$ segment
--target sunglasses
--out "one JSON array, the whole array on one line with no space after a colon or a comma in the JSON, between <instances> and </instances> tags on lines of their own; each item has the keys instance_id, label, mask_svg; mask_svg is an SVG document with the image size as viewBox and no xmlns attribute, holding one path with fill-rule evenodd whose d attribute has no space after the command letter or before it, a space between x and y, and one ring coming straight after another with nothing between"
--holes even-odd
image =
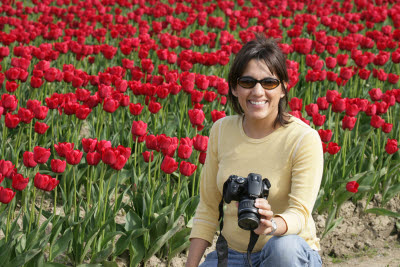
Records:
<instances>
[{"instance_id":1,"label":"sunglasses","mask_svg":"<svg viewBox=\"0 0 400 267\"><path fill-rule=\"evenodd\" d=\"M245 76L241 77L240 76L237 80L237 84L244 88L249 89L253 88L257 83L260 83L263 88L269 90L275 89L275 88L279 86L280 82L280 80L271 77L265 78L261 80L258 80L251 77Z\"/></svg>"}]
</instances>

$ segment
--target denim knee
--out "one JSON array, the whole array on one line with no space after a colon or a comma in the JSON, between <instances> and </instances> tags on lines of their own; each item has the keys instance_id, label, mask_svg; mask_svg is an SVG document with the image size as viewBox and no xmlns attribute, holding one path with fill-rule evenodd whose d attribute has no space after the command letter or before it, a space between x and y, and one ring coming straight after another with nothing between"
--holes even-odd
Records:
<instances>
[{"instance_id":1,"label":"denim knee","mask_svg":"<svg viewBox=\"0 0 400 267\"><path fill-rule=\"evenodd\" d=\"M277 237L272 237L266 244L263 249L261 253L261 266L321 266L321 261L318 252L312 250L309 246L304 239L296 235L289 235L285 236Z\"/></svg>"}]
</instances>

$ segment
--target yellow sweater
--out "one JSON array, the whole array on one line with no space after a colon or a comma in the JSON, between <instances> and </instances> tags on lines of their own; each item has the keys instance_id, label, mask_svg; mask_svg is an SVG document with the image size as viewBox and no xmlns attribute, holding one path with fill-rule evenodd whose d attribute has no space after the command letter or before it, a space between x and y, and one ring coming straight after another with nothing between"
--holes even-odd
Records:
<instances>
[{"instance_id":1,"label":"yellow sweater","mask_svg":"<svg viewBox=\"0 0 400 267\"><path fill-rule=\"evenodd\" d=\"M275 216L280 216L286 221L288 229L285 235L296 234L305 239L312 249L320 250L319 240L316 236L315 224L311 215L321 182L323 169L323 153L320 137L316 131L298 119L292 116L290 118L291 123L286 126L282 126L264 138L258 139L249 138L243 131L242 122L242 116L235 115L218 120L213 126L210 133L206 161L202 169L200 187L200 201L193 222L190 238L200 238L212 243L214 235L219 225L218 220L219 213L218 205L222 197L223 184L231 174L247 177L249 173L257 173L270 180L271 186L268 199ZM239 228L237 221L237 208L234 200L229 204L225 204L223 235L226 239L230 248L240 252L246 252L251 232ZM253 252L260 251L271 236L260 235Z\"/></svg>"}]
</instances>

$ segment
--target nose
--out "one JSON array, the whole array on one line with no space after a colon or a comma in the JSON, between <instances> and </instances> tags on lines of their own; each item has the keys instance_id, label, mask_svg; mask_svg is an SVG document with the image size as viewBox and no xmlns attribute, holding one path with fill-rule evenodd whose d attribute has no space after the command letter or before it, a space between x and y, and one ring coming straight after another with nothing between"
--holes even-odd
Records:
<instances>
[{"instance_id":1,"label":"nose","mask_svg":"<svg viewBox=\"0 0 400 267\"><path fill-rule=\"evenodd\" d=\"M259 82L252 88L252 94L255 95L263 95L264 93L264 89Z\"/></svg>"}]
</instances>

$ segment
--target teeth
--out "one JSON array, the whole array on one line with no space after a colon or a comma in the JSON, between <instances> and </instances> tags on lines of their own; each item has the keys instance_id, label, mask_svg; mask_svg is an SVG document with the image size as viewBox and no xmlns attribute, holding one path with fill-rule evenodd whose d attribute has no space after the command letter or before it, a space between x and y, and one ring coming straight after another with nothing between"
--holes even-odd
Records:
<instances>
[{"instance_id":1,"label":"teeth","mask_svg":"<svg viewBox=\"0 0 400 267\"><path fill-rule=\"evenodd\" d=\"M249 101L251 104L256 105L261 105L266 103L268 101L258 101L260 102L253 101Z\"/></svg>"}]
</instances>

